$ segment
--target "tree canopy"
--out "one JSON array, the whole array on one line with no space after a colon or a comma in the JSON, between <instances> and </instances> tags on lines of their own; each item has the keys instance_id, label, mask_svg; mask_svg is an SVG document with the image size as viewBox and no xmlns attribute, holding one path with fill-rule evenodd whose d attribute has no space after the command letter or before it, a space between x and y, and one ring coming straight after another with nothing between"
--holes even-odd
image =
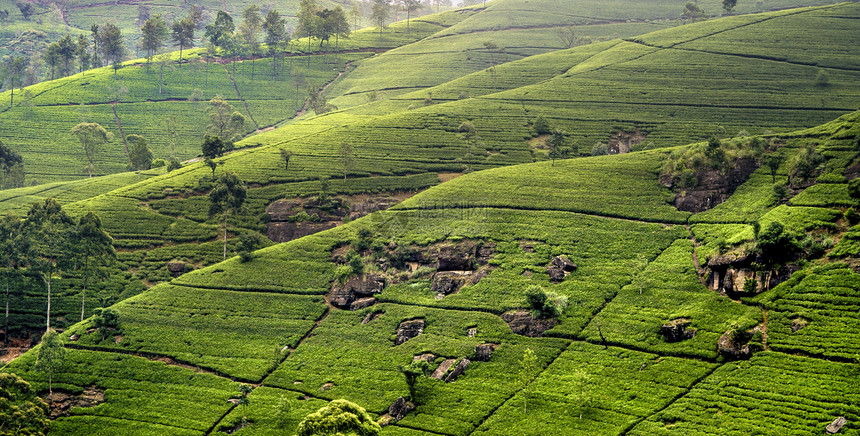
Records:
<instances>
[{"instance_id":1,"label":"tree canopy","mask_svg":"<svg viewBox=\"0 0 860 436\"><path fill-rule=\"evenodd\" d=\"M303 421L299 423L297 430L297 436L355 435L360 436L375 436L380 433L381 428L366 411L365 409L349 401L342 399L338 399L331 402L317 411L306 416Z\"/></svg>"}]
</instances>

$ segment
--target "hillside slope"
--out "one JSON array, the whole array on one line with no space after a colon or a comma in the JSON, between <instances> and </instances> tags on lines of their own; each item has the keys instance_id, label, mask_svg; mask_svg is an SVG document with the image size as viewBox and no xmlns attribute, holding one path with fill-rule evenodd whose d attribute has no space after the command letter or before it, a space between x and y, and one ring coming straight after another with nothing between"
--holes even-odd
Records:
<instances>
[{"instance_id":1,"label":"hillside slope","mask_svg":"<svg viewBox=\"0 0 860 436\"><path fill-rule=\"evenodd\" d=\"M54 430L66 434L87 434L102 428L134 434L268 433L293 429L304 415L332 399L346 397L382 417L394 401L408 391L396 367L428 354L433 367L471 361L456 381L424 380L417 409L384 429L383 434L640 434L817 433L838 416L847 418L846 434L858 431L860 419L857 358L860 345L855 317L860 295L856 244L847 218L834 202L859 162L860 111L820 127L766 138L789 162L810 146L827 159L813 183L792 190L787 200L760 194L774 189L767 168L758 168L727 202L703 214L682 213L667 205L675 195L658 180L664 160L688 147L522 165L473 173L430 189L389 210L378 212L333 229L261 250L248 263L236 258L184 275L117 304L122 331L106 339L88 331L90 320L67 329L68 365L54 377L54 385L74 395L94 389L105 393L105 402L56 420ZM726 254L742 257L754 239L751 222L766 228L778 219L798 243L792 278L778 285L768 280L756 293L738 294L709 279L727 265L736 275L754 274L741 264L721 263ZM571 305L554 321L534 319L525 311L527 288L534 285L566 297ZM35 353L30 351L7 367L43 390L45 376L31 369ZM717 344L748 331L752 359L719 348ZM662 324L685 318L691 336L669 342L660 332ZM538 370L519 380L515 371L526 348L537 354ZM254 385L249 407L233 405L239 382ZM571 273L553 271L553 258L564 255L577 264ZM744 197L758 191L757 213L748 213ZM282 400L291 403L289 415L281 417L273 410ZM754 137L727 140L751 147ZM780 180L790 173L785 163L776 171ZM821 395L822 385L833 395Z\"/></svg>"}]
</instances>

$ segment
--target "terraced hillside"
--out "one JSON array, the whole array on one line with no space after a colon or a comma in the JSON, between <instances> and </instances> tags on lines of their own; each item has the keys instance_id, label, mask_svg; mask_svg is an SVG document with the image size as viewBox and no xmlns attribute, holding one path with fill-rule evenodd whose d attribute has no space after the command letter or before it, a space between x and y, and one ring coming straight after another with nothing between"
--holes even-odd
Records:
<instances>
[{"instance_id":1,"label":"terraced hillside","mask_svg":"<svg viewBox=\"0 0 860 436\"><path fill-rule=\"evenodd\" d=\"M770 169L760 167L721 205L701 214L680 211L666 204L680 192L668 190L660 180L663 163L672 155L697 146L527 164L472 173L427 190L394 207L320 233L260 250L247 263L235 258L181 276L112 306L120 314L121 332L105 339L90 330L92 320L70 326L63 334L69 349L68 364L54 378L54 388L72 396L104 393L102 404L74 409L54 423L54 432L86 435L100 430L133 434L267 434L292 431L304 415L337 397L354 401L388 423L382 434L406 435L533 434L816 434L840 415L846 418L845 435L860 431L860 377L856 309L860 295L856 244L850 245L857 225L828 192L846 191L859 163L860 111L817 128L767 137L767 145L786 158L773 178L797 180L791 163L811 147L826 160L811 180L790 188L786 198L775 197ZM424 358L440 373L419 383L417 408L398 421L388 418L389 406L408 389L396 367ZM751 266L742 259L767 252L762 235L778 220L793 243L788 264ZM531 285L565 297L570 304L557 318L541 319L524 310ZM32 369L35 353L29 352L6 367L44 390L47 376ZM516 375L526 348L538 357L535 371ZM253 386L249 406L235 405L240 382ZM745 277L760 285L751 291L727 285ZM752 147L757 139L745 136L722 143ZM667 325L682 325L677 337L665 331ZM743 198L760 197L753 211ZM457 378L443 368L463 368ZM777 279L786 268L794 275Z\"/></svg>"},{"instance_id":2,"label":"terraced hillside","mask_svg":"<svg viewBox=\"0 0 860 436\"><path fill-rule=\"evenodd\" d=\"M416 52L412 58L448 62L429 48L443 38L438 32L451 32L492 11L452 12L415 20L410 38L421 38L418 42L358 61L329 88L331 101L342 101L345 108L321 115L306 114L273 130L257 134L238 144L253 147L218 158L216 172L233 171L250 186L247 210L231 219L231 236L269 232L267 208L276 200L314 199L322 191L342 198L347 212L354 205L373 211L378 200L389 205L463 172L465 167L480 169L548 159L533 125L540 115L569 133L568 144L579 146L579 155L590 154L592 142L626 143L634 149L659 149L719 133L778 131L832 119L855 106L860 99L852 70L857 54L844 46L859 36L848 24L860 11L856 3L705 21L625 40L616 40L533 56L477 72L428 88L360 104L348 100L384 86L386 77L398 77L396 68L388 76L361 73L377 69L375 61L398 57L400 51L423 45L429 53ZM139 293L144 286L171 280L168 262L182 262L190 268L201 268L221 260L218 223L206 214L212 171L198 162L167 174L154 171L5 191L0 200L2 210L23 214L33 202L54 196L74 215L96 211L116 241L125 278L104 287L105 304ZM560 195L560 211L594 213L588 202L613 206L603 213L617 217L683 223L689 214L675 211L661 190L645 194L658 205L643 218L640 206L622 199L607 203L601 187L616 177L643 172L639 164L623 155L609 162L604 177L586 177L574 203L566 203L555 186L522 188L534 197L514 198L505 205L515 207ZM691 218L703 222L745 222L766 209L772 187L764 185L757 190L742 188L728 202L734 209L727 213L722 206ZM37 286L25 288L11 303L13 325L35 327L41 323L42 290ZM745 33L764 35L776 26L812 29L821 43L814 55L802 33L784 32L781 42L771 40L767 57L756 47L741 43ZM65 314L75 312L78 293L75 279L61 280L56 325L68 325ZM278 110L255 111L255 105L267 105L263 86L245 86L240 80L237 85L254 117L284 117ZM849 206L844 189L837 197L830 185L818 185L792 199L792 204L813 206L817 194L840 200L832 205ZM458 126L471 120L482 140L469 147ZM351 143L355 155L343 181L344 163L337 150L344 143ZM800 84L821 70L831 71L829 85ZM486 192L473 192L467 197L478 206L501 198ZM377 38L375 31L349 41L358 52ZM198 103L172 101L118 104L117 108L159 104L171 107ZM511 172L499 173L498 185L521 186ZM71 87L83 80L113 80L88 71L88 77L66 79ZM119 73L146 78L144 67L128 68ZM144 98L153 88L131 86L129 93ZM653 170L660 167L664 154L648 154ZM163 88L176 97L188 90L183 86ZM825 98L828 107L814 108L806 102ZM281 157L282 148L293 153L287 169ZM292 90L280 96L286 105L295 102ZM325 80L323 56L318 55L320 80ZM66 111L68 99L50 103ZM704 50L699 41L712 41L713 49ZM340 63L360 54L341 54ZM313 222L298 222L295 227L312 227ZM702 56L693 69L690 56ZM292 219L300 221L298 210L291 211ZM628 101L612 100L623 95Z\"/></svg>"}]
</instances>

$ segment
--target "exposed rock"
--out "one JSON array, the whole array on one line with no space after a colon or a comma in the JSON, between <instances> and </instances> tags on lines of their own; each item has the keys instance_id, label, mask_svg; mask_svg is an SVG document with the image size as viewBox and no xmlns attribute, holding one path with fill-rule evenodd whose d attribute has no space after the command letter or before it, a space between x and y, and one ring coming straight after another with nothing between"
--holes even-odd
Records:
<instances>
[{"instance_id":1,"label":"exposed rock","mask_svg":"<svg viewBox=\"0 0 860 436\"><path fill-rule=\"evenodd\" d=\"M467 336L470 337L474 337L476 336L478 331L476 327L472 327L467 329Z\"/></svg>"},{"instance_id":2,"label":"exposed rock","mask_svg":"<svg viewBox=\"0 0 860 436\"><path fill-rule=\"evenodd\" d=\"M840 416L828 425L825 430L829 434L835 434L841 431L842 427L848 422L844 417Z\"/></svg>"},{"instance_id":3,"label":"exposed rock","mask_svg":"<svg viewBox=\"0 0 860 436\"><path fill-rule=\"evenodd\" d=\"M436 359L436 355L435 355L431 353L424 353L424 354L413 356L413 362L418 362L416 361L423 360L427 362L427 363L431 363Z\"/></svg>"},{"instance_id":4,"label":"exposed rock","mask_svg":"<svg viewBox=\"0 0 860 436\"><path fill-rule=\"evenodd\" d=\"M507 312L502 315L502 319L508 324L514 333L530 337L538 337L542 336L543 332L552 328L558 322L554 319L535 319L529 311L521 310L514 310L516 311Z\"/></svg>"},{"instance_id":5,"label":"exposed rock","mask_svg":"<svg viewBox=\"0 0 860 436\"><path fill-rule=\"evenodd\" d=\"M79 340L80 337L81 336L76 333L74 334L72 334L69 338L70 341L75 341Z\"/></svg>"},{"instance_id":6,"label":"exposed rock","mask_svg":"<svg viewBox=\"0 0 860 436\"><path fill-rule=\"evenodd\" d=\"M462 375L463 375L466 369L471 363L468 359L462 359L448 374L444 379L445 383L449 383L454 381Z\"/></svg>"},{"instance_id":7,"label":"exposed rock","mask_svg":"<svg viewBox=\"0 0 860 436\"><path fill-rule=\"evenodd\" d=\"M456 359L447 359L440 364L429 377L437 380L441 380L446 374L451 367L456 363Z\"/></svg>"},{"instance_id":8,"label":"exposed rock","mask_svg":"<svg viewBox=\"0 0 860 436\"><path fill-rule=\"evenodd\" d=\"M677 342L693 338L696 333L696 329L689 328L691 320L684 318L680 318L671 321L661 326L660 332L661 334L667 342Z\"/></svg>"},{"instance_id":9,"label":"exposed rock","mask_svg":"<svg viewBox=\"0 0 860 436\"><path fill-rule=\"evenodd\" d=\"M495 252L496 244L495 242L483 242L478 249L476 256L476 261L478 265L486 265Z\"/></svg>"},{"instance_id":10,"label":"exposed rock","mask_svg":"<svg viewBox=\"0 0 860 436\"><path fill-rule=\"evenodd\" d=\"M334 282L332 286L332 290L330 294L330 303L336 307L344 309L351 309L351 304L359 298L381 293L385 285L385 279L379 275L373 274L368 274L363 276L350 278L344 283Z\"/></svg>"},{"instance_id":11,"label":"exposed rock","mask_svg":"<svg viewBox=\"0 0 860 436\"><path fill-rule=\"evenodd\" d=\"M520 248L526 253L532 253L534 252L535 242L531 241L521 241L520 244Z\"/></svg>"},{"instance_id":12,"label":"exposed rock","mask_svg":"<svg viewBox=\"0 0 860 436\"><path fill-rule=\"evenodd\" d=\"M423 331L425 324L424 319L415 319L401 322L396 334L395 345L399 345L416 336L420 335Z\"/></svg>"},{"instance_id":13,"label":"exposed rock","mask_svg":"<svg viewBox=\"0 0 860 436\"><path fill-rule=\"evenodd\" d=\"M444 271L442 272L437 272L433 277L431 284L431 291L432 291L438 294L447 295L457 292L466 282L467 275L461 272L453 271Z\"/></svg>"},{"instance_id":14,"label":"exposed rock","mask_svg":"<svg viewBox=\"0 0 860 436\"><path fill-rule=\"evenodd\" d=\"M452 245L443 245L439 247L437 252L438 260L437 271L462 271L474 269L474 265L477 243L473 241L462 241Z\"/></svg>"},{"instance_id":15,"label":"exposed rock","mask_svg":"<svg viewBox=\"0 0 860 436\"><path fill-rule=\"evenodd\" d=\"M481 280L490 274L490 272L496 268L495 266L483 265L478 271L471 275L470 282L472 284L477 284Z\"/></svg>"},{"instance_id":16,"label":"exposed rock","mask_svg":"<svg viewBox=\"0 0 860 436\"><path fill-rule=\"evenodd\" d=\"M708 267L715 268L726 267L734 265L736 266L741 265L748 265L754 258L754 253L726 253L728 254L717 255L710 258L707 265Z\"/></svg>"},{"instance_id":17,"label":"exposed rock","mask_svg":"<svg viewBox=\"0 0 860 436\"><path fill-rule=\"evenodd\" d=\"M324 392L330 390L334 385L335 384L331 382L327 382L322 385L321 384L320 391Z\"/></svg>"},{"instance_id":18,"label":"exposed rock","mask_svg":"<svg viewBox=\"0 0 860 436\"><path fill-rule=\"evenodd\" d=\"M388 408L388 413L396 422L404 418L407 414L415 409L415 405L413 403L406 401L404 397L400 397Z\"/></svg>"},{"instance_id":19,"label":"exposed rock","mask_svg":"<svg viewBox=\"0 0 860 436\"><path fill-rule=\"evenodd\" d=\"M562 255L560 256L556 256L552 258L551 263L553 266L562 270L569 273L574 271L579 267L575 263L570 260L567 256Z\"/></svg>"},{"instance_id":20,"label":"exposed rock","mask_svg":"<svg viewBox=\"0 0 860 436\"><path fill-rule=\"evenodd\" d=\"M385 312L381 311L374 311L369 313L368 313L362 321L361 324L364 325L372 321L380 316Z\"/></svg>"},{"instance_id":21,"label":"exposed rock","mask_svg":"<svg viewBox=\"0 0 860 436\"><path fill-rule=\"evenodd\" d=\"M186 263L179 261L172 261L167 263L167 268L168 270L174 278L181 276L186 270Z\"/></svg>"},{"instance_id":22,"label":"exposed rock","mask_svg":"<svg viewBox=\"0 0 860 436\"><path fill-rule=\"evenodd\" d=\"M489 361L493 352L497 346L497 344L480 344L475 347L474 357L476 361Z\"/></svg>"},{"instance_id":23,"label":"exposed rock","mask_svg":"<svg viewBox=\"0 0 860 436\"><path fill-rule=\"evenodd\" d=\"M809 321L805 319L801 318L796 318L791 321L790 327L792 331L792 332L796 332L806 327L809 323Z\"/></svg>"},{"instance_id":24,"label":"exposed rock","mask_svg":"<svg viewBox=\"0 0 860 436\"><path fill-rule=\"evenodd\" d=\"M751 358L751 352L749 344L738 343L732 340L731 331L727 331L718 339L718 348L720 355L729 360L743 360Z\"/></svg>"},{"instance_id":25,"label":"exposed rock","mask_svg":"<svg viewBox=\"0 0 860 436\"><path fill-rule=\"evenodd\" d=\"M564 270L552 266L547 268L547 272L552 283L559 283L563 281L566 276Z\"/></svg>"},{"instance_id":26,"label":"exposed rock","mask_svg":"<svg viewBox=\"0 0 860 436\"><path fill-rule=\"evenodd\" d=\"M369 307L377 303L375 297L367 297L356 300L351 303L349 307L351 311L359 310L365 308Z\"/></svg>"},{"instance_id":27,"label":"exposed rock","mask_svg":"<svg viewBox=\"0 0 860 436\"><path fill-rule=\"evenodd\" d=\"M646 137L642 131L637 127L634 132L626 132L619 130L612 134L610 136L607 146L608 150L608 154L623 154L631 152L632 147L640 143L646 139Z\"/></svg>"},{"instance_id":28,"label":"exposed rock","mask_svg":"<svg viewBox=\"0 0 860 436\"><path fill-rule=\"evenodd\" d=\"M735 163L735 167L725 174L717 170L710 170L699 173L697 177L698 181L695 187L686 189L682 196L680 193L676 196L674 204L678 210L697 213L708 210L723 202L733 193L736 188L745 182L758 166L755 159L738 159Z\"/></svg>"},{"instance_id":29,"label":"exposed rock","mask_svg":"<svg viewBox=\"0 0 860 436\"><path fill-rule=\"evenodd\" d=\"M83 392L77 395L56 391L50 396L46 398L46 402L50 405L50 413L49 418L54 419L70 415L72 409L80 407L93 407L104 402L105 398L104 391L93 385L84 388Z\"/></svg>"}]
</instances>

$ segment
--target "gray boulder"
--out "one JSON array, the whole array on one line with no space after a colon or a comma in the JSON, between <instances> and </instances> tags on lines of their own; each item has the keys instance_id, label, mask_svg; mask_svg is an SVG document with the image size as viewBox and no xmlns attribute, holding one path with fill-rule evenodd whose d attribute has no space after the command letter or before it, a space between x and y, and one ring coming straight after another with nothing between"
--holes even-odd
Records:
<instances>
[{"instance_id":1,"label":"gray boulder","mask_svg":"<svg viewBox=\"0 0 860 436\"><path fill-rule=\"evenodd\" d=\"M422 333L425 323L423 319L415 319L401 322L396 334L395 345L399 345L404 343L410 339L416 337Z\"/></svg>"}]
</instances>

